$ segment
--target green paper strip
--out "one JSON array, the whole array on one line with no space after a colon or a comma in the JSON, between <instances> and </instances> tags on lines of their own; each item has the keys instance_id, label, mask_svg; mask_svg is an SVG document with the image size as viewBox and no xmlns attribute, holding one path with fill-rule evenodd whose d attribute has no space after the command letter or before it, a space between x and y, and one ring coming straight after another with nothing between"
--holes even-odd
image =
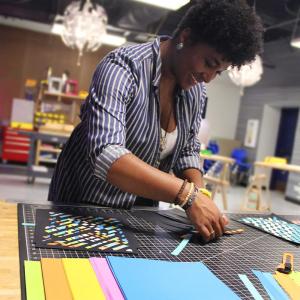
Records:
<instances>
[{"instance_id":1,"label":"green paper strip","mask_svg":"<svg viewBox=\"0 0 300 300\"><path fill-rule=\"evenodd\" d=\"M43 281L41 266L40 261L24 261L25 274L26 292L26 299L29 300L45 300L44 288Z\"/></svg>"}]
</instances>

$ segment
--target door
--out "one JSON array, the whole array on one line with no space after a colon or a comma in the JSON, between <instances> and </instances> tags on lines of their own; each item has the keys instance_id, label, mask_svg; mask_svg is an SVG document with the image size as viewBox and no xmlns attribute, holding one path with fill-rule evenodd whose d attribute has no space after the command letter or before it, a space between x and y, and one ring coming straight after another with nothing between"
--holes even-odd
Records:
<instances>
[{"instance_id":1,"label":"door","mask_svg":"<svg viewBox=\"0 0 300 300\"><path fill-rule=\"evenodd\" d=\"M281 115L280 122L277 139L276 149L274 155L277 157L281 157L286 158L288 163L290 163L293 150L294 143L294 139L297 125L299 108L285 108L281 110ZM277 170L273 170L272 173L271 181L270 185L270 189L273 190L285 191L288 178L288 172L284 171Z\"/></svg>"}]
</instances>

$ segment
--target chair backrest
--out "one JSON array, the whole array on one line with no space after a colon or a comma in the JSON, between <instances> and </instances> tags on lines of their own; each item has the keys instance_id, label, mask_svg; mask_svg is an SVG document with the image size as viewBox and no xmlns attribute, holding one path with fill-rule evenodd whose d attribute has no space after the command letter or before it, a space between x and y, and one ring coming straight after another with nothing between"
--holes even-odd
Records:
<instances>
[{"instance_id":1,"label":"chair backrest","mask_svg":"<svg viewBox=\"0 0 300 300\"><path fill-rule=\"evenodd\" d=\"M246 150L243 148L237 148L233 149L233 150L231 154L231 157L235 159L238 162L245 162L247 159L247 155L248 155Z\"/></svg>"}]
</instances>

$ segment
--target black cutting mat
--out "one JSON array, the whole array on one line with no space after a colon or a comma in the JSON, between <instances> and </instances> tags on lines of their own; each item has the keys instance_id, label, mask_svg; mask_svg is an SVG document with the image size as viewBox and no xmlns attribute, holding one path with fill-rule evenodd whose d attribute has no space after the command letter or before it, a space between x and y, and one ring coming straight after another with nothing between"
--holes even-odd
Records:
<instances>
[{"instance_id":1,"label":"black cutting mat","mask_svg":"<svg viewBox=\"0 0 300 300\"><path fill-rule=\"evenodd\" d=\"M251 295L238 277L238 274L246 274L256 287L264 299L269 299L264 290L250 270L255 269L266 272L273 272L276 267L280 262L283 252L292 252L295 256L294 262L296 267L300 265L300 248L282 240L231 220L233 226L245 229L245 233L231 236L226 236L216 242L205 245L201 245L197 243L189 243L179 256L172 256L171 253L178 245L180 240L177 236L169 234L159 226L132 215L131 211L121 211L127 218L132 227L137 228L135 233L139 246L138 255L114 254L120 256L138 257L174 261L202 261L225 283L229 286L243 299L251 299ZM25 204L18 204L19 244L20 267L22 294L22 300L26 299L25 294L23 260L39 260L44 257L55 258L63 258L67 257L80 258L86 258L96 256L100 257L105 255L98 252L93 252L70 250L35 248L33 243L35 227L30 224L35 224L35 209L42 208L53 208L54 206L46 206ZM84 206L80 206L88 212L94 213L101 208ZM237 218L248 215L229 215L229 217ZM295 216L290 218L296 220L300 218ZM155 288L155 278L152 283ZM55 206L56 210L57 208L66 206ZM103 209L108 212L112 209ZM77 208L72 208L75 212Z\"/></svg>"}]
</instances>

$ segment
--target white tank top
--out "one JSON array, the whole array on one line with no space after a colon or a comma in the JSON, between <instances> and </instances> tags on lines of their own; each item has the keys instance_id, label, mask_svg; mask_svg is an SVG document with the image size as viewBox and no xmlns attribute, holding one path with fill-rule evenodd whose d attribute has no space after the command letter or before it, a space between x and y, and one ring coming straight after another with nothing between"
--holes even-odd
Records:
<instances>
[{"instance_id":1,"label":"white tank top","mask_svg":"<svg viewBox=\"0 0 300 300\"><path fill-rule=\"evenodd\" d=\"M160 160L162 160L174 152L174 150L178 134L177 127L175 127L177 128L173 131L169 133L168 132L166 133L164 129L161 128L162 132L163 137L164 136L166 135L166 143L165 148L160 154Z\"/></svg>"}]
</instances>

